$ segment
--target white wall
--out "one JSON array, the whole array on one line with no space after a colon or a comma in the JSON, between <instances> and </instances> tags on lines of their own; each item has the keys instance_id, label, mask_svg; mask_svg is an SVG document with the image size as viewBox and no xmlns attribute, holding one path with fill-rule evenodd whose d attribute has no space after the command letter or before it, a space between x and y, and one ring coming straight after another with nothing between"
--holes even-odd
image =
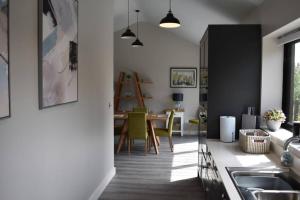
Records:
<instances>
[{"instance_id":1,"label":"white wall","mask_svg":"<svg viewBox=\"0 0 300 200\"><path fill-rule=\"evenodd\" d=\"M199 46L193 44L178 37L171 33L156 26L151 25L147 23L140 23L141 39L145 46L141 48L131 48L131 41L119 39L123 30L115 32L115 47L114 51L115 71L115 80L117 80L120 71L135 71L139 73L141 77L145 77L153 82L153 85L147 85L143 86L144 91L145 91L153 96L153 100L146 100L147 105L153 112L161 112L165 109L173 106L173 102L171 96L173 92L182 92L184 95L184 100L183 104L185 111L185 118L188 119L196 117L199 105L199 92L198 88L179 89L175 88L170 88L169 83L170 71L170 67L197 67L199 76ZM132 29L136 29L134 25Z\"/></svg>"},{"instance_id":2,"label":"white wall","mask_svg":"<svg viewBox=\"0 0 300 200\"><path fill-rule=\"evenodd\" d=\"M262 5L248 15L241 23L246 23L262 24L263 42L262 73L261 107L261 115L267 110L273 108L282 108L282 91L283 69L283 46L279 46L276 41L276 38L296 28L299 28L299 26L295 26L295 23L289 23L296 20L300 17L300 11L299 13L300 4L300 0L265 0Z\"/></svg>"},{"instance_id":3,"label":"white wall","mask_svg":"<svg viewBox=\"0 0 300 200\"><path fill-rule=\"evenodd\" d=\"M299 11L300 5L300 1L298 0L265 0L257 9L252 12L243 20L242 19L242 23L257 23L262 24L262 31L264 36L265 36L283 26L296 19L300 17L300 13Z\"/></svg>"},{"instance_id":4,"label":"white wall","mask_svg":"<svg viewBox=\"0 0 300 200\"><path fill-rule=\"evenodd\" d=\"M113 172L113 145L112 116L113 110L108 108L108 104L113 100L113 87L112 83L113 71L113 0L81 0L79 4L79 102L42 110L38 110L38 83L37 32L38 28L37 23L37 0L28 0L24 1L10 0L10 41L11 97L12 118L0 121L0 200L87 200L109 172Z\"/></svg>"},{"instance_id":5,"label":"white wall","mask_svg":"<svg viewBox=\"0 0 300 200\"><path fill-rule=\"evenodd\" d=\"M262 83L261 94L261 114L272 108L276 108L280 109L282 106L282 87L283 81L282 83L283 77L283 46L279 46L277 43L276 38L270 37L263 37L262 64L262 80L261 85Z\"/></svg>"}]
</instances>

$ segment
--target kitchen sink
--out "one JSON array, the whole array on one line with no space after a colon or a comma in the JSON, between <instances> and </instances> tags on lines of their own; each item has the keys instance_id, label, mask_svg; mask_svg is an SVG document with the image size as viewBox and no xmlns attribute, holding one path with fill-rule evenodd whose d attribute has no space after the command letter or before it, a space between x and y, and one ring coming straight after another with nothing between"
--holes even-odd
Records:
<instances>
[{"instance_id":1,"label":"kitchen sink","mask_svg":"<svg viewBox=\"0 0 300 200\"><path fill-rule=\"evenodd\" d=\"M271 191L265 190L267 191L257 191L253 192L254 197L258 200L276 200L274 199L283 200L300 200L300 192L298 191Z\"/></svg>"},{"instance_id":2,"label":"kitchen sink","mask_svg":"<svg viewBox=\"0 0 300 200\"><path fill-rule=\"evenodd\" d=\"M227 170L230 176L238 190L241 196L245 200L267 200L271 199L290 200L300 200L300 178L290 170L276 169L253 168L243 167L226 167Z\"/></svg>"},{"instance_id":3,"label":"kitchen sink","mask_svg":"<svg viewBox=\"0 0 300 200\"><path fill-rule=\"evenodd\" d=\"M235 176L234 178L236 182L239 187L248 188L254 188L268 190L293 190L293 188L285 181L279 177L275 177L269 176L271 177L265 176Z\"/></svg>"}]
</instances>

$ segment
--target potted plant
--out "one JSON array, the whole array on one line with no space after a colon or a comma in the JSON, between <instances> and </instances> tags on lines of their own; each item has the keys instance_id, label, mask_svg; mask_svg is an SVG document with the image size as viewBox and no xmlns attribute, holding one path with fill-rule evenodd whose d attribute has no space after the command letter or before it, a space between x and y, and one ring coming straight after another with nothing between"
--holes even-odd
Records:
<instances>
[{"instance_id":1,"label":"potted plant","mask_svg":"<svg viewBox=\"0 0 300 200\"><path fill-rule=\"evenodd\" d=\"M277 109L273 109L266 112L265 111L264 118L266 121L268 129L272 131L276 131L280 128L281 124L285 121L286 117L282 110Z\"/></svg>"}]
</instances>

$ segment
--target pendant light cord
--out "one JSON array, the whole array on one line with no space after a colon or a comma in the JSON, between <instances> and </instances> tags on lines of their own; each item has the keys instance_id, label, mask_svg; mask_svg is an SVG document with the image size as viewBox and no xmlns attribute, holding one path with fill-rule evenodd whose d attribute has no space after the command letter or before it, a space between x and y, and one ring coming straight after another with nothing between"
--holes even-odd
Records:
<instances>
[{"instance_id":1,"label":"pendant light cord","mask_svg":"<svg viewBox=\"0 0 300 200\"><path fill-rule=\"evenodd\" d=\"M129 27L129 0L128 1L128 29Z\"/></svg>"},{"instance_id":2,"label":"pendant light cord","mask_svg":"<svg viewBox=\"0 0 300 200\"><path fill-rule=\"evenodd\" d=\"M171 12L171 8L172 4L171 5L171 0L169 0L169 12Z\"/></svg>"},{"instance_id":3,"label":"pendant light cord","mask_svg":"<svg viewBox=\"0 0 300 200\"><path fill-rule=\"evenodd\" d=\"M138 20L139 10L136 10L137 14L137 39L139 36L139 25Z\"/></svg>"}]
</instances>

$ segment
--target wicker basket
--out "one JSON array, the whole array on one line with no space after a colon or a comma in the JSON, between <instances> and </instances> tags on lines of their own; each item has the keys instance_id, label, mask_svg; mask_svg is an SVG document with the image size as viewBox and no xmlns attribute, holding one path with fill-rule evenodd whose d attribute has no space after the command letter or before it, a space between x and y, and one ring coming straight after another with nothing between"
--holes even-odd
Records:
<instances>
[{"instance_id":1,"label":"wicker basket","mask_svg":"<svg viewBox=\"0 0 300 200\"><path fill-rule=\"evenodd\" d=\"M269 134L266 132L262 130L258 129L241 129L239 132L239 144L241 148L244 152L250 153L257 154L269 153L270 147L270 142L271 138Z\"/></svg>"}]
</instances>

